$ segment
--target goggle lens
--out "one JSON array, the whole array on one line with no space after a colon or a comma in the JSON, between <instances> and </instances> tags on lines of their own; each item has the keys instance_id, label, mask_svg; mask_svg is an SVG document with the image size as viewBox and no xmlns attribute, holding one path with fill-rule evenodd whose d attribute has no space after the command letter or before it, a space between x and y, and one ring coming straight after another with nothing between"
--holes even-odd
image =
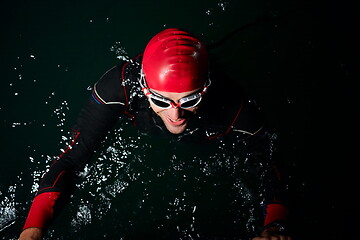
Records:
<instances>
[{"instance_id":1,"label":"goggle lens","mask_svg":"<svg viewBox=\"0 0 360 240\"><path fill-rule=\"evenodd\" d=\"M166 108L170 108L171 106L170 102L167 102L166 100L166 102L155 98L150 96L149 98L152 103L158 107L166 109Z\"/></svg>"},{"instance_id":2,"label":"goggle lens","mask_svg":"<svg viewBox=\"0 0 360 240\"><path fill-rule=\"evenodd\" d=\"M198 93L185 97L179 100L179 104L175 104L174 102L159 95L150 91L151 94L148 95L149 100L155 105L160 108L167 109L173 107L179 107L185 109L187 109L195 107L199 104L202 98L202 95Z\"/></svg>"},{"instance_id":3,"label":"goggle lens","mask_svg":"<svg viewBox=\"0 0 360 240\"><path fill-rule=\"evenodd\" d=\"M200 103L201 99L202 99L201 96L198 97L191 100L186 101L181 103L181 108L186 108L184 109L191 108L192 108L196 106Z\"/></svg>"}]
</instances>

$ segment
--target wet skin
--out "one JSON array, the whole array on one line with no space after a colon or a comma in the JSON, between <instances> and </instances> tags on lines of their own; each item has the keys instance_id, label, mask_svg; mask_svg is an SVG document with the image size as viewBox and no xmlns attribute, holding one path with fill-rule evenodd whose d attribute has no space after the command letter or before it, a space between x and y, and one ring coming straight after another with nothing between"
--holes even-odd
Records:
<instances>
[{"instance_id":1,"label":"wet skin","mask_svg":"<svg viewBox=\"0 0 360 240\"><path fill-rule=\"evenodd\" d=\"M173 134L180 134L185 131L188 123L189 118L195 114L198 106L193 108L188 109L176 108L173 107L168 109L163 109L158 107L150 102L150 105L153 110L162 120L166 126L167 130ZM168 99L172 100L176 105L180 99L197 92L201 89L196 89L191 91L179 93L168 92L153 90L152 91L157 93Z\"/></svg>"}]
</instances>

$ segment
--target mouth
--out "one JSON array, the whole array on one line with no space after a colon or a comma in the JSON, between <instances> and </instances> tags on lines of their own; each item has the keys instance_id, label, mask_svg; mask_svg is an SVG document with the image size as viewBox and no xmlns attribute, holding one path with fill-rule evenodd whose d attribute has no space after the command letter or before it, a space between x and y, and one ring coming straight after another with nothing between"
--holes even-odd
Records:
<instances>
[{"instance_id":1,"label":"mouth","mask_svg":"<svg viewBox=\"0 0 360 240\"><path fill-rule=\"evenodd\" d=\"M173 120L169 118L166 118L168 122L169 123L174 126L178 126L183 125L186 121L188 119L180 118L182 119Z\"/></svg>"}]
</instances>

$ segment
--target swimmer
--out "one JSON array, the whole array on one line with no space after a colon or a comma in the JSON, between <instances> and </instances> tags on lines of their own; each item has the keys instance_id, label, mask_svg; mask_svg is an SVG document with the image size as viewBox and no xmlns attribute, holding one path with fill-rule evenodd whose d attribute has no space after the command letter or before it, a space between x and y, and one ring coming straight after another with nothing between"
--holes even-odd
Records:
<instances>
[{"instance_id":1,"label":"swimmer","mask_svg":"<svg viewBox=\"0 0 360 240\"><path fill-rule=\"evenodd\" d=\"M94 86L89 100L80 113L72 130L73 135L71 144L51 166L49 170L44 176L31 206L19 240L41 239L53 220L57 216L72 193L75 186L76 173L82 170L89 161L94 151L98 149L103 139L121 116L128 116L139 130L153 134L160 134L170 138L190 138L210 141L236 134L244 135L254 138L261 137L265 130L264 123L257 109L244 99L235 87L224 84L221 77L212 77L210 69L207 50L203 42L188 32L179 29L171 28L156 34L148 43L143 53L128 62L112 68L104 74ZM288 211L285 200L274 182L281 181L273 171L275 181L271 181L272 186L267 186L267 191L264 209L264 227L262 233L252 240L292 239L285 232Z\"/></svg>"}]
</instances>

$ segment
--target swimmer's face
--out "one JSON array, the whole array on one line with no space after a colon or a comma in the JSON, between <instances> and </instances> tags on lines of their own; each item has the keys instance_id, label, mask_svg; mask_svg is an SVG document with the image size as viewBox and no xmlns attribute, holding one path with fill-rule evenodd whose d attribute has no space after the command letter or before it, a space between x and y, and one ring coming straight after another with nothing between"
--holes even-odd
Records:
<instances>
[{"instance_id":1,"label":"swimmer's face","mask_svg":"<svg viewBox=\"0 0 360 240\"><path fill-rule=\"evenodd\" d=\"M197 106L192 108L184 109L180 107L177 108L173 107L168 109L164 109L157 106L150 101L150 105L154 112L161 118L165 125L168 131L174 134L180 134L184 132L187 127L189 119L195 114L198 107ZM161 91L153 90L152 91L166 98L172 100L176 105L180 99L190 95L194 93L199 92L199 88L195 90L181 93L165 92Z\"/></svg>"}]
</instances>

